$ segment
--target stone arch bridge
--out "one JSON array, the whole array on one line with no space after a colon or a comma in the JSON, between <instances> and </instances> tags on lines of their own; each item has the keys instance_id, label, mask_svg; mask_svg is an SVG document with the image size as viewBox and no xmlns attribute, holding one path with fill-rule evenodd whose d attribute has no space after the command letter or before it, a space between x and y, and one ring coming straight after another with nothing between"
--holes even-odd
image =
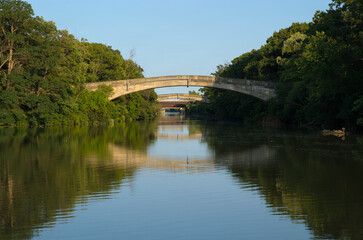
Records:
<instances>
[{"instance_id":1,"label":"stone arch bridge","mask_svg":"<svg viewBox=\"0 0 363 240\"><path fill-rule=\"evenodd\" d=\"M166 101L172 99L187 100L196 101L209 102L208 98L203 95L192 94L180 93L171 93L167 94L158 94L158 101Z\"/></svg>"},{"instance_id":2,"label":"stone arch bridge","mask_svg":"<svg viewBox=\"0 0 363 240\"><path fill-rule=\"evenodd\" d=\"M127 94L144 90L157 88L179 86L188 86L210 87L224 89L238 92L252 96L265 101L275 96L275 91L276 83L272 82L238 79L209 76L191 75L175 75L173 76L168 76L133 79L111 81L103 82L87 83L86 88L91 91L97 90L100 85L107 85L113 87L114 91L113 95L108 99L112 100Z\"/></svg>"}]
</instances>

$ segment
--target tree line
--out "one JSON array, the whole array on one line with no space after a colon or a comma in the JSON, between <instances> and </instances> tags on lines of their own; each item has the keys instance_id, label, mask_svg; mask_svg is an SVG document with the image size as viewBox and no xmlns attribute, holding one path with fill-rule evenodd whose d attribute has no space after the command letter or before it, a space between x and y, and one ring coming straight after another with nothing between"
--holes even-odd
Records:
<instances>
[{"instance_id":1,"label":"tree line","mask_svg":"<svg viewBox=\"0 0 363 240\"><path fill-rule=\"evenodd\" d=\"M112 102L108 101L108 96L112 90L104 87L94 92L90 92L85 89L85 83L91 82L138 78L143 78L143 69L131 59L124 59L120 52L100 43L91 43L84 39L79 40L65 30L58 30L54 22L46 21L41 17L35 16L31 5L25 1L15 0L0 0L0 125L24 125L75 124L91 122L102 122L112 118L117 121L149 119L154 118L158 110L156 93L152 90L131 94Z\"/></svg>"},{"instance_id":2,"label":"tree line","mask_svg":"<svg viewBox=\"0 0 363 240\"><path fill-rule=\"evenodd\" d=\"M327 11L317 11L311 22L307 23L294 23L289 27L274 33L260 49L250 51L234 59L228 64L218 66L214 76L278 82L275 98L266 102L262 102L254 98L237 93L210 88L201 89L211 102L211 104L200 103L196 106L190 108L190 112L199 112L226 119L249 122L261 121L265 118L276 118L288 124L300 127L319 128L346 128L355 129L363 127L363 106L362 57L363 36L362 15L363 9L361 0L333 0Z\"/></svg>"}]
</instances>

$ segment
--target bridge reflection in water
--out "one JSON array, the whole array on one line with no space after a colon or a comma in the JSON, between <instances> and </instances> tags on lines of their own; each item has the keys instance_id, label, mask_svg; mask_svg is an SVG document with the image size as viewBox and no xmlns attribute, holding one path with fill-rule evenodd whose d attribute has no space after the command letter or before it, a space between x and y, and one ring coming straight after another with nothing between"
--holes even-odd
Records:
<instances>
[{"instance_id":1,"label":"bridge reflection in water","mask_svg":"<svg viewBox=\"0 0 363 240\"><path fill-rule=\"evenodd\" d=\"M108 150L109 160L106 164L127 168L146 169L151 169L175 172L181 172L185 171L192 172L198 172L213 171L218 163L218 156L213 150L209 148L207 141L208 136L208 132L199 128L198 125L186 125L182 116L168 116L163 119L165 120L160 122L155 135L156 139L149 145L147 151L134 150L127 147L115 144L108 144ZM228 154L224 153L223 156L224 161L223 166L227 166L231 163L236 163L248 167L264 164L265 165L273 162L275 151L267 145L262 144L238 151L234 150Z\"/></svg>"},{"instance_id":2,"label":"bridge reflection in water","mask_svg":"<svg viewBox=\"0 0 363 240\"><path fill-rule=\"evenodd\" d=\"M126 147L114 144L108 144L109 159L108 164L127 168L146 169L154 169L159 171L178 172L186 171L191 172L196 172L213 171L214 167L214 162L213 155L210 150L208 150L207 144L202 142L203 135L200 129L195 129L191 126L184 125L183 118L172 118L181 120L178 122L173 121L173 125L169 125L169 123L165 122L159 125L155 133L156 139L148 147L147 151L134 150ZM200 151L195 151L196 146Z\"/></svg>"},{"instance_id":3,"label":"bridge reflection in water","mask_svg":"<svg viewBox=\"0 0 363 240\"><path fill-rule=\"evenodd\" d=\"M127 197L124 189L139 181L141 171L156 178L165 177L159 182L175 180L169 175L178 172L182 177L190 173L185 179L200 179L211 185L215 184L216 192L223 194L225 189L232 186L219 185L212 181L216 175L234 179L232 189L237 196L247 188L257 199L259 211L265 207L269 209L271 215L299 224L318 239L362 239L363 235L363 194L360 187L363 181L362 148L362 138L349 137L344 143L337 139L308 134L288 134L283 132L271 133L242 129L238 126L214 126L189 122L180 115L161 119L159 123L136 124L108 127L103 126L32 129L2 129L0 145L0 239L31 239L40 228L43 232L61 222L69 222L69 218L76 215L88 200L112 198L119 191ZM149 184L147 193L163 194L165 189L160 190L157 186ZM241 213L237 218L246 219L245 225L254 219ZM160 149L161 145L169 151L174 151L172 155L164 155ZM217 206L225 206L224 195L212 195L221 197ZM191 145L201 146L195 155ZM237 198L233 200L240 207L242 200ZM227 224L234 224L236 218L232 218ZM82 222L82 227L93 222ZM113 219L104 224L113 225ZM99 218L98 210L93 219ZM196 188L202 186L196 180ZM105 227L100 221L97 226ZM263 229L257 222L258 230ZM155 199L159 200L160 196L156 194ZM227 210L236 211L228 206ZM165 145L161 142L172 142ZM205 206L204 200L200 206ZM133 202L136 196L132 195ZM283 233L286 228L280 229ZM144 202L143 198L137 200Z\"/></svg>"}]
</instances>

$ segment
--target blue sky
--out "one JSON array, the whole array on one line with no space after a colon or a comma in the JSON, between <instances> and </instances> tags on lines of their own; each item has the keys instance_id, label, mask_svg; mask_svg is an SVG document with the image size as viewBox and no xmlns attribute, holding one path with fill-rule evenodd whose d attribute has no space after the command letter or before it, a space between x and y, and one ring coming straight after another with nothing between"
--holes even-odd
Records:
<instances>
[{"instance_id":1,"label":"blue sky","mask_svg":"<svg viewBox=\"0 0 363 240\"><path fill-rule=\"evenodd\" d=\"M106 44L120 50L124 57L128 58L131 50L134 49L135 55L134 60L143 68L145 77L185 74L192 75L209 75L216 70L216 66L230 61L241 54L258 48L265 43L266 39L279 29L288 27L294 22L310 22L316 10L326 10L331 0L307 0L301 1L289 0L169 0L66 0L28 0L37 16L43 16L45 20L55 22L58 28L67 30L78 38L84 38L91 42L97 42ZM171 92L186 92L185 88L167 88L156 91L160 93Z\"/></svg>"}]
</instances>

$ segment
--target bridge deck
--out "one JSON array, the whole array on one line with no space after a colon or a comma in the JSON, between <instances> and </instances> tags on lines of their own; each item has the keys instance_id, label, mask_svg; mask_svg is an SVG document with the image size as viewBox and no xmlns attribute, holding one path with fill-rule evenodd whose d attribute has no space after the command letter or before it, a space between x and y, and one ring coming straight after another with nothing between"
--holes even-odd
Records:
<instances>
[{"instance_id":1,"label":"bridge deck","mask_svg":"<svg viewBox=\"0 0 363 240\"><path fill-rule=\"evenodd\" d=\"M191 100L200 101L207 101L206 97L203 95L190 94L180 93L171 93L169 94L159 94L158 97L158 101L164 101L170 99Z\"/></svg>"}]
</instances>

